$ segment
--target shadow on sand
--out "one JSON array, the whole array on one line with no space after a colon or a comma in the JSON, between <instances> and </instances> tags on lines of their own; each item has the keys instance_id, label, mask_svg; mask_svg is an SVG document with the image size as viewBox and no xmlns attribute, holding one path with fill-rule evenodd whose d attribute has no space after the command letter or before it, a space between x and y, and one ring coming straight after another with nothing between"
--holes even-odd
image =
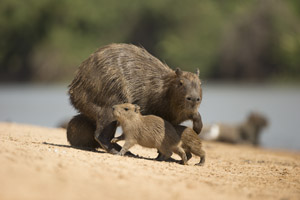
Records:
<instances>
[{"instance_id":1,"label":"shadow on sand","mask_svg":"<svg viewBox=\"0 0 300 200\"><path fill-rule=\"evenodd\" d=\"M108 153L103 150L98 151L100 150L97 149L80 147L76 147L68 145L58 144L51 143L45 142L44 142L41 144L53 146L66 148L70 148L79 150L88 151L95 153ZM131 152L127 152L125 156L139 159L155 161L162 162L160 161L159 161L155 158L148 158L133 154ZM164 161L165 162L173 162L180 163L180 160L176 160L172 158L170 158ZM117 154L116 156L118 156Z\"/></svg>"}]
</instances>

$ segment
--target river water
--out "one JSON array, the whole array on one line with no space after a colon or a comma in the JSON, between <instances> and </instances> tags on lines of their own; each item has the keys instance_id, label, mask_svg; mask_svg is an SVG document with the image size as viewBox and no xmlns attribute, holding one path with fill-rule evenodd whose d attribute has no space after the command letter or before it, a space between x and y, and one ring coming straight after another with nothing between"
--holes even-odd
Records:
<instances>
[{"instance_id":1,"label":"river water","mask_svg":"<svg viewBox=\"0 0 300 200\"><path fill-rule=\"evenodd\" d=\"M261 85L217 84L207 83L203 87L203 100L199 110L201 114L204 123L212 123L219 122L232 124L242 122L251 111L257 111L265 115L269 121L269 126L263 130L261 137L261 143L264 148L284 149L300 151L300 87L275 86ZM49 127L55 127L61 122L68 119L77 113L69 103L67 92L67 86L63 85L2 85L0 88L0 121L7 121L37 125Z\"/></svg>"}]
</instances>

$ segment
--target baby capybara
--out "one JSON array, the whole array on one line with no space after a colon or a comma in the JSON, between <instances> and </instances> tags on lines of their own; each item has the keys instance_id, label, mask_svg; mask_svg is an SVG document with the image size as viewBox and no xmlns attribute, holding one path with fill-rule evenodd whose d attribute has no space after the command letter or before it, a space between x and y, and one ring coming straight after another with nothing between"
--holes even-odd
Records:
<instances>
[{"instance_id":1,"label":"baby capybara","mask_svg":"<svg viewBox=\"0 0 300 200\"><path fill-rule=\"evenodd\" d=\"M186 155L181 145L180 138L173 126L168 122L157 116L151 115L147 115L145 116L141 115L139 106L127 103L113 106L113 114L116 119L119 123L122 128L125 141L125 143L118 155L124 155L133 145L138 144L144 147L153 148L158 149L164 159L170 158L173 152L179 155L182 159L182 163L186 164L187 160Z\"/></svg>"}]
</instances>

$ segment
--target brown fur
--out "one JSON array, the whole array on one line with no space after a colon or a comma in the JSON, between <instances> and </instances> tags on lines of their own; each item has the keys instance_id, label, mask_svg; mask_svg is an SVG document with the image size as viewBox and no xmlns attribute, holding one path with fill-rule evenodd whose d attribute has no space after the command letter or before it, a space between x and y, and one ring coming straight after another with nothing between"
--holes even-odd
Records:
<instances>
[{"instance_id":1,"label":"brown fur","mask_svg":"<svg viewBox=\"0 0 300 200\"><path fill-rule=\"evenodd\" d=\"M268 125L268 121L266 117L261 114L252 112L254 113L250 113L250 114L245 122L239 125L239 130L241 139L250 143L254 145L259 145L259 139L262 129L266 127Z\"/></svg>"},{"instance_id":2,"label":"brown fur","mask_svg":"<svg viewBox=\"0 0 300 200\"><path fill-rule=\"evenodd\" d=\"M174 71L154 57L148 53L145 49L126 44L112 44L99 49L80 65L75 77L69 87L69 92L71 103L80 113L96 124L95 132L95 138L106 151L114 152L120 148L111 144L110 141L113 137L116 129L116 125L112 115L112 106L117 104L126 103L134 103L140 106L142 114L151 114L159 116L175 125L187 120L193 120L193 129L199 134L202 128L202 121L198 110L202 97L201 81L198 77L199 73L196 74L179 70ZM82 136L86 132L81 130L82 125L73 123L74 128L68 129L67 133L71 145L79 143ZM90 127L89 130L94 127Z\"/></svg>"},{"instance_id":3,"label":"brown fur","mask_svg":"<svg viewBox=\"0 0 300 200\"><path fill-rule=\"evenodd\" d=\"M195 155L200 157L200 162L197 164L195 165L204 165L205 161L205 157L206 153L205 152L202 148L202 142L195 131L191 128L185 126L177 125L175 128L177 132L180 137L182 142L182 146L188 157L187 159L189 160L192 156L191 153Z\"/></svg>"},{"instance_id":4,"label":"brown fur","mask_svg":"<svg viewBox=\"0 0 300 200\"><path fill-rule=\"evenodd\" d=\"M139 106L127 103L113 106L114 109L113 114L122 127L125 143L118 155L124 155L133 145L138 144L145 147L152 148L157 148L164 158L167 159L171 156L173 152L179 155L182 159L182 163L186 164L187 160L186 155L184 151L181 146L180 138L176 132L173 126L168 122L159 117L152 115L142 116L139 110Z\"/></svg>"},{"instance_id":5,"label":"brown fur","mask_svg":"<svg viewBox=\"0 0 300 200\"><path fill-rule=\"evenodd\" d=\"M67 132L76 132L76 130L72 130L76 128L77 128L84 132L83 133L83 134L76 135L76 138L73 138L74 136L75 135L67 134L67 140L72 143L73 146L81 148L83 147L96 148L100 147L99 143L95 140L94 139L94 133L93 133L96 127L93 121L92 121L88 118L85 116L81 114L78 115L74 116L70 121L67 127Z\"/></svg>"},{"instance_id":6,"label":"brown fur","mask_svg":"<svg viewBox=\"0 0 300 200\"><path fill-rule=\"evenodd\" d=\"M205 162L206 153L205 152L202 148L202 142L201 140L195 131L191 128L185 126L177 125L173 128L175 128L177 133L181 139L182 144L182 148L183 148L187 156L187 160L188 160L192 157L192 153L193 154L200 157L200 161L196 165L202 166ZM112 141L115 142L119 141L124 140L124 134L123 134L120 136L115 138L114 137ZM162 157L159 158L162 159Z\"/></svg>"}]
</instances>

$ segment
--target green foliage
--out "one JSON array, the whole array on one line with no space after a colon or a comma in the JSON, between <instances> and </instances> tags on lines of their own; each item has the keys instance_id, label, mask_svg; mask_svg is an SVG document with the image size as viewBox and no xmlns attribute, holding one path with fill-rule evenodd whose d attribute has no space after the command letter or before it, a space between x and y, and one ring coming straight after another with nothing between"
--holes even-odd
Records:
<instances>
[{"instance_id":1,"label":"green foliage","mask_svg":"<svg viewBox=\"0 0 300 200\"><path fill-rule=\"evenodd\" d=\"M129 0L119 1L89 0L85 1L73 0L29 0L25 1L11 0L2 0L0 4L0 80L5 81L19 80L36 81L69 81L73 76L78 65L94 51L101 46L115 42L125 42L144 46L148 51L161 59L173 68L178 67L190 71L200 68L202 78L252 79L259 79L264 80L285 77L298 78L300 73L300 13L300 5L298 0L276 1L271 0L259 1L227 1L191 0L187 1L173 0L155 0L149 1Z\"/></svg>"}]
</instances>

